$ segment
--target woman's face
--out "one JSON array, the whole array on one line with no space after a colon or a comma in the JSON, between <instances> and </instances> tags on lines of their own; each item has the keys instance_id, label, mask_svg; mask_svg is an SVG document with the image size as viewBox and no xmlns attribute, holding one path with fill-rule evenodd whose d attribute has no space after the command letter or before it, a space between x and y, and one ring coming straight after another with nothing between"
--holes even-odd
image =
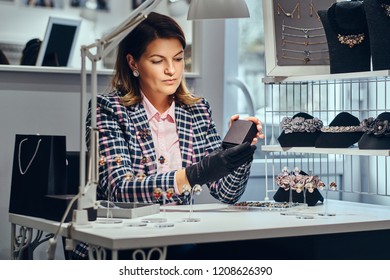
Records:
<instances>
[{"instance_id":1,"label":"woman's face","mask_svg":"<svg viewBox=\"0 0 390 280\"><path fill-rule=\"evenodd\" d=\"M139 73L139 77L138 77L141 90L147 96L149 100L163 96L169 96L175 93L181 82L184 69L184 51L179 39L160 39L160 38L153 41L147 46L146 50L142 55L138 61L135 61L131 55L126 56L132 70L137 69Z\"/></svg>"}]
</instances>

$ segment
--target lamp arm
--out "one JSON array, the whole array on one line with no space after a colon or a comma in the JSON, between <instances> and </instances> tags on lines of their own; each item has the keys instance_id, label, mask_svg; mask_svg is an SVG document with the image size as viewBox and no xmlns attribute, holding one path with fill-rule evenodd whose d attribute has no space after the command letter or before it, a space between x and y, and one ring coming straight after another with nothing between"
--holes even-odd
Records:
<instances>
[{"instance_id":1,"label":"lamp arm","mask_svg":"<svg viewBox=\"0 0 390 280\"><path fill-rule=\"evenodd\" d=\"M81 50L82 63L81 66L81 96L80 102L81 106L80 115L80 134L80 169L79 194L78 204L76 212L81 212L84 209L92 207L96 209L98 205L96 201L96 190L98 182L98 159L99 155L98 146L98 141L99 133L96 126L97 92L97 62L101 60L110 52L140 23L157 7L161 0L145 0L140 6L130 13L129 17L126 19L111 32L89 45L82 45ZM90 86L91 94L91 108L90 147L88 157L88 179L86 183L85 165L87 164L85 142L86 129L84 124L87 113L87 81L86 58L92 63ZM81 219L77 217L77 213L74 216L74 224L84 224L88 222L85 218L85 211L79 215ZM90 52L94 49L95 53Z\"/></svg>"},{"instance_id":2,"label":"lamp arm","mask_svg":"<svg viewBox=\"0 0 390 280\"><path fill-rule=\"evenodd\" d=\"M159 4L162 0L147 0L141 4L141 5L131 12L129 16L125 20L109 33L105 35L94 43L83 47L89 50L90 49L102 47L103 51L102 53L97 52L93 60L99 61L102 59L122 41L126 36L154 10Z\"/></svg>"}]
</instances>

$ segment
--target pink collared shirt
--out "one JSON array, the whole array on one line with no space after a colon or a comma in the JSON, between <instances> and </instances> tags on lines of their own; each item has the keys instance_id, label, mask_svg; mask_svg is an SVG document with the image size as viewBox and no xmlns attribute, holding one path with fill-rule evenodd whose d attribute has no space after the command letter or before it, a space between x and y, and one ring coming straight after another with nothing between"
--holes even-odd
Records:
<instances>
[{"instance_id":1,"label":"pink collared shirt","mask_svg":"<svg viewBox=\"0 0 390 280\"><path fill-rule=\"evenodd\" d=\"M174 170L178 170L182 168L182 164L179 141L175 119L175 104L174 100L167 111L161 114L150 102L144 94L143 96L143 103L148 119L151 128L152 136L156 151L157 169L158 174ZM175 181L174 189L177 194L179 194L177 186Z\"/></svg>"}]
</instances>

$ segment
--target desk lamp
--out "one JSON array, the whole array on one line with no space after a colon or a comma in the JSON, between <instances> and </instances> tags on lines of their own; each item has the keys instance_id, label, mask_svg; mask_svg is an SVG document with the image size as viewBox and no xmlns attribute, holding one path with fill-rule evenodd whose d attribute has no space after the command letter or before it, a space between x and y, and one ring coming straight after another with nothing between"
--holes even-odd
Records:
<instances>
[{"instance_id":1,"label":"desk lamp","mask_svg":"<svg viewBox=\"0 0 390 280\"><path fill-rule=\"evenodd\" d=\"M217 19L236 18L242 18L249 17L249 11L247 6L245 0L191 0L187 18L189 20Z\"/></svg>"},{"instance_id":2,"label":"desk lamp","mask_svg":"<svg viewBox=\"0 0 390 280\"><path fill-rule=\"evenodd\" d=\"M97 93L97 63L114 50L121 41L158 6L161 0L145 0L140 6L130 13L129 17L111 32L95 42L95 43L88 45L81 46L81 56L82 60L81 67L81 121L80 132L81 136L80 143L80 180L77 210L74 210L73 219L73 223L76 225L88 225L87 208L97 208L96 191L99 176L98 171L98 131L96 127L96 109L97 105L96 101ZM86 59L90 60L92 64L90 83L91 97L91 137L88 161L88 181L85 180L86 176L84 167L86 163L86 155L85 140L86 130L85 125L87 102L87 80Z\"/></svg>"},{"instance_id":3,"label":"desk lamp","mask_svg":"<svg viewBox=\"0 0 390 280\"><path fill-rule=\"evenodd\" d=\"M81 65L81 128L80 133L81 137L80 142L80 184L77 210L74 211L73 222L77 225L83 225L88 224L88 220L86 208L97 208L96 193L96 189L99 175L98 170L98 132L96 126L96 117L97 73L97 62L102 60L108 54L141 22L157 7L161 0L147 0L131 13L128 18L110 33L98 40L93 44L81 47L82 64ZM249 17L249 12L244 0L191 0L187 19L229 18ZM88 179L85 183L86 176L84 167L86 163L85 152L84 138L86 131L84 123L86 118L87 98L87 82L86 57L92 62L92 68L90 85L91 89L91 138L88 161L89 169ZM95 49L95 54L90 51Z\"/></svg>"}]
</instances>

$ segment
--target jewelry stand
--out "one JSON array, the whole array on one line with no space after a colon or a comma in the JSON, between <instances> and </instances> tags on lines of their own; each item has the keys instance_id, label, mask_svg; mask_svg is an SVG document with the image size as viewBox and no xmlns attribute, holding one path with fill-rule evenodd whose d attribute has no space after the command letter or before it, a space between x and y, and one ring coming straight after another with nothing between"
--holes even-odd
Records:
<instances>
[{"instance_id":1,"label":"jewelry stand","mask_svg":"<svg viewBox=\"0 0 390 280\"><path fill-rule=\"evenodd\" d=\"M160 228L173 227L174 225L175 224L171 223L166 222L168 221L166 217L166 207L165 209L166 201L167 197L168 199L172 197L174 193L173 189L170 188L166 190L168 191L163 192L160 188L156 188L154 191L154 196L158 201L162 196L163 200L163 217L150 218L146 218L142 219L141 223L154 223L156 228Z\"/></svg>"},{"instance_id":2,"label":"jewelry stand","mask_svg":"<svg viewBox=\"0 0 390 280\"><path fill-rule=\"evenodd\" d=\"M293 190L292 186L290 186L289 191L289 208L290 210L293 206L293 202L294 204L293 199Z\"/></svg>"},{"instance_id":3,"label":"jewelry stand","mask_svg":"<svg viewBox=\"0 0 390 280\"><path fill-rule=\"evenodd\" d=\"M336 216L336 214L334 213L329 213L328 210L328 193L329 189L334 190L336 190L337 186L334 182L332 182L325 191L324 209L324 211L325 212L317 214L320 216Z\"/></svg>"},{"instance_id":4,"label":"jewelry stand","mask_svg":"<svg viewBox=\"0 0 390 280\"><path fill-rule=\"evenodd\" d=\"M202 189L202 187L198 184L196 184L188 193L189 196L190 194L190 206L189 217L187 218L183 218L182 221L185 222L199 222L200 220L200 218L196 218L192 217L193 209L193 200L194 194L198 195L201 193Z\"/></svg>"},{"instance_id":5,"label":"jewelry stand","mask_svg":"<svg viewBox=\"0 0 390 280\"><path fill-rule=\"evenodd\" d=\"M123 225L123 221L120 219L113 218L113 215L111 209L115 207L115 205L112 201L111 191L109 190L107 201L100 201L100 205L106 208L106 216L104 219L103 217L99 218L95 221L95 225L100 226L110 226L119 227ZM100 166L106 164L108 165L108 168L112 168L111 163L111 161L106 158L102 156L99 159L98 163ZM107 205L102 205L103 204L101 203L105 204Z\"/></svg>"},{"instance_id":6,"label":"jewelry stand","mask_svg":"<svg viewBox=\"0 0 390 280\"><path fill-rule=\"evenodd\" d=\"M328 44L330 64L330 74L355 72L370 71L370 41L368 35L368 29L363 4L359 1L343 1L335 3L327 10L322 10L318 11L322 23L324 28Z\"/></svg>"},{"instance_id":7,"label":"jewelry stand","mask_svg":"<svg viewBox=\"0 0 390 280\"><path fill-rule=\"evenodd\" d=\"M106 210L107 208L107 213L106 217L103 217L97 218L94 224L99 227L100 226L108 227L110 226L117 227L121 227L123 224L123 220L114 218L111 216L113 216L111 211L109 210L113 209L109 207L115 207L111 204L113 203L109 200L105 202L107 203L107 205Z\"/></svg>"},{"instance_id":8,"label":"jewelry stand","mask_svg":"<svg viewBox=\"0 0 390 280\"><path fill-rule=\"evenodd\" d=\"M389 1L384 0L378 1L364 1L363 3L367 21L370 41L370 48L372 60L372 70L385 70L390 69L390 58L389 53L390 33L388 32L390 25L390 5Z\"/></svg>"},{"instance_id":9,"label":"jewelry stand","mask_svg":"<svg viewBox=\"0 0 390 280\"><path fill-rule=\"evenodd\" d=\"M303 198L303 203L302 207L305 208L309 207L308 206L306 196L307 189L305 186L303 189L303 194L304 200Z\"/></svg>"}]
</instances>

